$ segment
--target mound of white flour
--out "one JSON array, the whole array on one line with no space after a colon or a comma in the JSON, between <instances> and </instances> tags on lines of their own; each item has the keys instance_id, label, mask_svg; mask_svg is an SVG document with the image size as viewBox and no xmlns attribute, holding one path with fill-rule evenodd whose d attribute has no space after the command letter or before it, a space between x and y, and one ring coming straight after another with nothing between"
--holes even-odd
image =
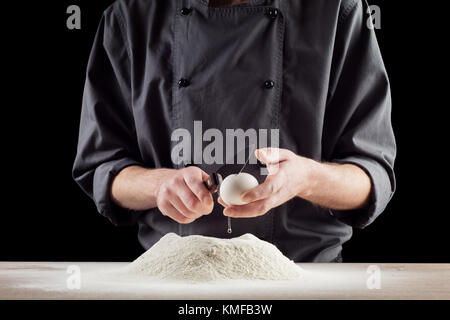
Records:
<instances>
[{"instance_id":1,"label":"mound of white flour","mask_svg":"<svg viewBox=\"0 0 450 320\"><path fill-rule=\"evenodd\" d=\"M152 247L133 262L127 268L127 273L167 280L200 281L209 281L233 279L240 279L251 280L255 279L266 280L281 280L298 279L301 275L302 270L286 257L273 245L250 234L246 234L232 239L222 239L195 235L193 236L181 237L173 233L169 233L163 237Z\"/></svg>"}]
</instances>

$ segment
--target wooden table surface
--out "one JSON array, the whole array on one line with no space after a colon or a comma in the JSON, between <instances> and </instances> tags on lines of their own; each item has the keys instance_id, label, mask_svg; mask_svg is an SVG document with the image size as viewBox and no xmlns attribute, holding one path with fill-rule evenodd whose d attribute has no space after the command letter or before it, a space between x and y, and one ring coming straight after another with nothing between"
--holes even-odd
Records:
<instances>
[{"instance_id":1,"label":"wooden table surface","mask_svg":"<svg viewBox=\"0 0 450 320\"><path fill-rule=\"evenodd\" d=\"M177 300L184 299L213 299L257 299L287 300L296 299L352 299L389 300L393 299L450 300L450 264L356 264L344 263L322 264L298 264L304 271L302 279L294 281L227 281L211 283L179 283L107 276L108 273L126 265L125 263L63 262L0 262L0 299L6 300L15 299L169 299ZM68 288L75 283L73 270L80 270L80 288Z\"/></svg>"}]
</instances>

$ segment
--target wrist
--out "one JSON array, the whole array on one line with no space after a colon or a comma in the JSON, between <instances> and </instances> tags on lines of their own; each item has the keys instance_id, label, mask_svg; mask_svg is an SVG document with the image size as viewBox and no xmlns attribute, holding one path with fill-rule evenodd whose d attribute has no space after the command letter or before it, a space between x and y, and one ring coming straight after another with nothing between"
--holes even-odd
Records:
<instances>
[{"instance_id":1,"label":"wrist","mask_svg":"<svg viewBox=\"0 0 450 320\"><path fill-rule=\"evenodd\" d=\"M147 171L145 175L145 180L148 186L149 187L145 189L150 193L147 196L156 200L158 197L159 192L161 188L161 187L164 183L170 176L176 172L176 170L174 169L147 169Z\"/></svg>"},{"instance_id":2,"label":"wrist","mask_svg":"<svg viewBox=\"0 0 450 320\"><path fill-rule=\"evenodd\" d=\"M303 169L304 174L302 175L300 184L299 189L297 195L299 197L307 200L313 197L318 186L320 182L320 178L323 173L324 169L324 164L311 159L302 158L302 162L300 165Z\"/></svg>"}]
</instances>

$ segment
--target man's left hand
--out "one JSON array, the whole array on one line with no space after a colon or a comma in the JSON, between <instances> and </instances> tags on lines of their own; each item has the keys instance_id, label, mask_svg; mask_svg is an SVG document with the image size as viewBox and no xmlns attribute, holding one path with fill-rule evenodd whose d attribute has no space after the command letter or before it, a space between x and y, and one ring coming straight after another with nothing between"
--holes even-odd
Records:
<instances>
[{"instance_id":1,"label":"man's left hand","mask_svg":"<svg viewBox=\"0 0 450 320\"><path fill-rule=\"evenodd\" d=\"M226 205L221 198L218 199L220 204L225 205L224 215L235 218L249 218L263 215L271 209L280 205L299 195L307 193L311 178L314 166L318 164L313 160L299 156L287 149L269 148L265 148L254 151L257 159L266 164L269 174L263 183L243 194L242 200L249 203L245 205L233 206Z\"/></svg>"}]
</instances>

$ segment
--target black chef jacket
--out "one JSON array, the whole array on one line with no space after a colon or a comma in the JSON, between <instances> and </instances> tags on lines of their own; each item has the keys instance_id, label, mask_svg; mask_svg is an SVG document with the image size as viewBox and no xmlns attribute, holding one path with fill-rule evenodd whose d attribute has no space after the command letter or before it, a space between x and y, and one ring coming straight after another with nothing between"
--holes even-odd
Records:
<instances>
[{"instance_id":1,"label":"black chef jacket","mask_svg":"<svg viewBox=\"0 0 450 320\"><path fill-rule=\"evenodd\" d=\"M81 119L78 149L73 171L74 179L95 202L99 212L117 225L139 223L139 241L147 249L169 231L184 235L198 234L226 238L226 219L220 205L216 204L213 213L187 225L182 225L159 213L157 208L142 212L123 209L113 203L110 196L111 181L120 170L133 164L149 168L180 168L171 161L171 133L178 128L192 129L194 120L202 120L203 129L216 128L224 132L226 128L280 129L280 147L319 161L356 164L370 176L373 186L370 205L365 210L339 211L319 207L299 198L292 199L261 217L249 219L233 219L233 237L249 232L276 245L284 254L295 261L329 262L339 257L343 243L352 236L352 227L366 227L384 210L395 190L394 163L396 148L391 122L391 99L388 79L374 32L367 25L367 2L358 0L250 0L246 3L212 7L208 0L119 0L105 11L98 30L88 64ZM202 169L210 174L211 166L199 164Z\"/></svg>"}]
</instances>

